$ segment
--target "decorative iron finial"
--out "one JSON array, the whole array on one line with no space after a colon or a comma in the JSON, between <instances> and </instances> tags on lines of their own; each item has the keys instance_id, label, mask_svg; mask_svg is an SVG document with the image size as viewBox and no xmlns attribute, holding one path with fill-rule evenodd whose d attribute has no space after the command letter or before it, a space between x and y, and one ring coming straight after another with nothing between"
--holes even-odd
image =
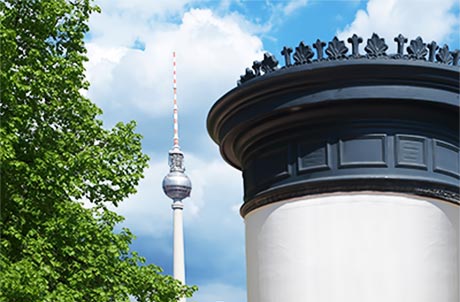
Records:
<instances>
[{"instance_id":1,"label":"decorative iron finial","mask_svg":"<svg viewBox=\"0 0 460 302\"><path fill-rule=\"evenodd\" d=\"M349 40L347 40L351 45L352 43L352 56L353 58L357 58L360 57L359 52L359 44L363 42L363 39L355 34L353 34L353 36L347 39Z\"/></svg>"},{"instance_id":2,"label":"decorative iron finial","mask_svg":"<svg viewBox=\"0 0 460 302\"><path fill-rule=\"evenodd\" d=\"M281 52L281 56L282 54L285 60L285 66L288 67L292 65L291 62L291 56L290 56L293 51L292 48L288 47L285 46Z\"/></svg>"},{"instance_id":3,"label":"decorative iron finial","mask_svg":"<svg viewBox=\"0 0 460 302\"><path fill-rule=\"evenodd\" d=\"M429 59L427 59L431 62L434 62L436 52L439 48L436 42L434 41L432 41L429 45L428 43L429 55Z\"/></svg>"},{"instance_id":4,"label":"decorative iron finial","mask_svg":"<svg viewBox=\"0 0 460 302\"><path fill-rule=\"evenodd\" d=\"M453 58L452 62L453 66L458 66L459 61L460 51L458 50L454 50L456 51L451 52Z\"/></svg>"},{"instance_id":5,"label":"decorative iron finial","mask_svg":"<svg viewBox=\"0 0 460 302\"><path fill-rule=\"evenodd\" d=\"M394 38L394 40L397 44L397 53L395 56L395 58L403 58L404 56L404 44L407 43L408 39L401 34L398 35L398 36Z\"/></svg>"},{"instance_id":6,"label":"decorative iron finial","mask_svg":"<svg viewBox=\"0 0 460 302\"><path fill-rule=\"evenodd\" d=\"M317 39L317 40L313 45L313 46L317 51L317 60L319 61L323 60L323 49L326 44L326 43Z\"/></svg>"},{"instance_id":7,"label":"decorative iron finial","mask_svg":"<svg viewBox=\"0 0 460 302\"><path fill-rule=\"evenodd\" d=\"M256 76L260 76L261 74L261 65L262 65L260 61L254 61L252 67L252 68L254 71Z\"/></svg>"}]
</instances>

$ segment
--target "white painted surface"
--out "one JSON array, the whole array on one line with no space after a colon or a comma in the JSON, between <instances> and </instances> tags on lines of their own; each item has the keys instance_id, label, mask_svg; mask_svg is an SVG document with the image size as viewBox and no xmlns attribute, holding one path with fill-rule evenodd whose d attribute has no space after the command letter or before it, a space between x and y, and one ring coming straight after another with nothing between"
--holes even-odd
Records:
<instances>
[{"instance_id":1,"label":"white painted surface","mask_svg":"<svg viewBox=\"0 0 460 302\"><path fill-rule=\"evenodd\" d=\"M459 269L460 233L459 226L460 210L458 206L440 201L419 199L395 195L370 194L320 195L313 198L278 202L255 210L245 217L248 285L248 302L439 302L460 302Z\"/></svg>"},{"instance_id":2,"label":"white painted surface","mask_svg":"<svg viewBox=\"0 0 460 302\"><path fill-rule=\"evenodd\" d=\"M172 206L173 210L173 244L173 277L178 280L185 284L185 274L184 251L183 224L183 204L179 201L175 201ZM183 298L178 301L185 302L187 299Z\"/></svg>"}]
</instances>

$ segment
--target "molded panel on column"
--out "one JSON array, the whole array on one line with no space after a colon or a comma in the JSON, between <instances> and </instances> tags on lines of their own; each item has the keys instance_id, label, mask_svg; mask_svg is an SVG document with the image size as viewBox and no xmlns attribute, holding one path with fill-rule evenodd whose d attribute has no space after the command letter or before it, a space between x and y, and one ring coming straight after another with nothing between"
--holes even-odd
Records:
<instances>
[{"instance_id":1,"label":"molded panel on column","mask_svg":"<svg viewBox=\"0 0 460 302\"><path fill-rule=\"evenodd\" d=\"M459 148L453 145L443 142L434 139L434 171L452 176L460 179L460 162L459 164L460 159Z\"/></svg>"},{"instance_id":2,"label":"molded panel on column","mask_svg":"<svg viewBox=\"0 0 460 302\"><path fill-rule=\"evenodd\" d=\"M307 143L300 143L298 146L298 169L299 173L304 173L313 171L324 170L330 169L329 162L329 145L325 142L311 142Z\"/></svg>"},{"instance_id":3,"label":"molded panel on column","mask_svg":"<svg viewBox=\"0 0 460 302\"><path fill-rule=\"evenodd\" d=\"M288 148L281 148L273 151L263 152L261 156L255 159L248 164L248 169L244 171L243 175L245 186L247 186L248 191L268 185L280 180L287 178L291 175L288 164Z\"/></svg>"},{"instance_id":4,"label":"molded panel on column","mask_svg":"<svg viewBox=\"0 0 460 302\"><path fill-rule=\"evenodd\" d=\"M426 155L427 146L426 139L422 137L418 136L406 135L395 135L396 150L396 167L402 167L427 169L427 153Z\"/></svg>"},{"instance_id":5,"label":"molded panel on column","mask_svg":"<svg viewBox=\"0 0 460 302\"><path fill-rule=\"evenodd\" d=\"M339 145L339 167L364 167L383 166L387 166L386 153L386 135L381 135L378 134L374 135L365 136L358 138L352 138L344 140L340 140Z\"/></svg>"},{"instance_id":6,"label":"molded panel on column","mask_svg":"<svg viewBox=\"0 0 460 302\"><path fill-rule=\"evenodd\" d=\"M255 174L256 178L261 179L273 180L273 181L281 179L289 176L290 175L287 164L287 159L288 155L287 148L269 152L265 154L254 160L255 170Z\"/></svg>"}]
</instances>

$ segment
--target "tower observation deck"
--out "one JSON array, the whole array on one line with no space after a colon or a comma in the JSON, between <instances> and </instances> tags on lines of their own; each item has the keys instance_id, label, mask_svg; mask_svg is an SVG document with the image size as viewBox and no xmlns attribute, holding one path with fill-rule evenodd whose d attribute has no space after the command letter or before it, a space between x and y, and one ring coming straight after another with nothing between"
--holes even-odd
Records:
<instances>
[{"instance_id":1,"label":"tower observation deck","mask_svg":"<svg viewBox=\"0 0 460 302\"><path fill-rule=\"evenodd\" d=\"M173 149L169 151L169 161L170 171L165 177L163 181L163 189L165 193L168 197L174 201L180 201L190 196L191 190L192 189L191 182L188 176L184 173L185 169L183 162L184 156L178 145L173 147Z\"/></svg>"}]
</instances>

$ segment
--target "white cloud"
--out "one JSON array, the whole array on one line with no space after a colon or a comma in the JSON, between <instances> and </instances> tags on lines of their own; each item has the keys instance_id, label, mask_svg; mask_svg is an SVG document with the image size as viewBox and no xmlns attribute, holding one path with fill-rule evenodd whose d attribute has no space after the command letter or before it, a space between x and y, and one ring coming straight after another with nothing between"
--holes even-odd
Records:
<instances>
[{"instance_id":1,"label":"white cloud","mask_svg":"<svg viewBox=\"0 0 460 302\"><path fill-rule=\"evenodd\" d=\"M295 11L307 5L308 0L292 0L286 4L283 10L283 11L285 15L289 15Z\"/></svg>"},{"instance_id":2,"label":"white cloud","mask_svg":"<svg viewBox=\"0 0 460 302\"><path fill-rule=\"evenodd\" d=\"M172 50L177 52L178 91L179 105L183 110L207 110L218 97L234 86L239 76L244 70L243 66L249 66L255 58L262 56L262 41L248 31L257 29L257 25L253 25L237 14L231 14L220 18L208 9L192 9L184 14L180 24L156 22L155 26L143 25L128 22L129 16L112 14L99 16L92 26L96 33L88 43L88 55L90 60L87 66L87 75L92 84L89 90L89 97L102 107L117 105L125 107L155 116L169 114L171 106L172 92ZM138 39L145 44L145 51L128 48Z\"/></svg>"},{"instance_id":3,"label":"white cloud","mask_svg":"<svg viewBox=\"0 0 460 302\"><path fill-rule=\"evenodd\" d=\"M449 42L451 36L458 33L459 18L451 10L455 3L455 0L439 0L435 1L413 0L369 0L367 4L366 10L359 10L356 14L354 21L343 29L338 31L338 36L342 39L346 39L355 33L361 36L365 39L370 38L374 32L385 38L386 42L390 47L390 51L394 52L395 44L392 39L401 33L410 40L420 36L427 42L435 41L445 43Z\"/></svg>"},{"instance_id":4,"label":"white cloud","mask_svg":"<svg viewBox=\"0 0 460 302\"><path fill-rule=\"evenodd\" d=\"M190 0L173 0L175 1L167 0L132 0L128 1L124 0L98 0L97 4L103 8L104 14L114 14L134 17L138 20L146 20L153 17L162 18L182 12L186 4L189 4L198 1Z\"/></svg>"},{"instance_id":5,"label":"white cloud","mask_svg":"<svg viewBox=\"0 0 460 302\"><path fill-rule=\"evenodd\" d=\"M148 235L154 237L159 237L170 231L171 227L171 212L170 201L162 191L161 185L163 177L168 173L168 167L166 162L156 162L150 161L150 167L144 171L145 178L143 178L137 188L138 192L127 200L122 203L114 210L118 213L125 217L124 225L129 228L137 235Z\"/></svg>"},{"instance_id":6,"label":"white cloud","mask_svg":"<svg viewBox=\"0 0 460 302\"><path fill-rule=\"evenodd\" d=\"M268 35L270 30L279 26L287 20L285 19L308 4L308 0L300 0L278 1L266 0L265 4L270 10L270 15L267 22L265 23L263 27L266 30L261 34L267 39L275 41L278 39L275 37Z\"/></svg>"}]
</instances>

